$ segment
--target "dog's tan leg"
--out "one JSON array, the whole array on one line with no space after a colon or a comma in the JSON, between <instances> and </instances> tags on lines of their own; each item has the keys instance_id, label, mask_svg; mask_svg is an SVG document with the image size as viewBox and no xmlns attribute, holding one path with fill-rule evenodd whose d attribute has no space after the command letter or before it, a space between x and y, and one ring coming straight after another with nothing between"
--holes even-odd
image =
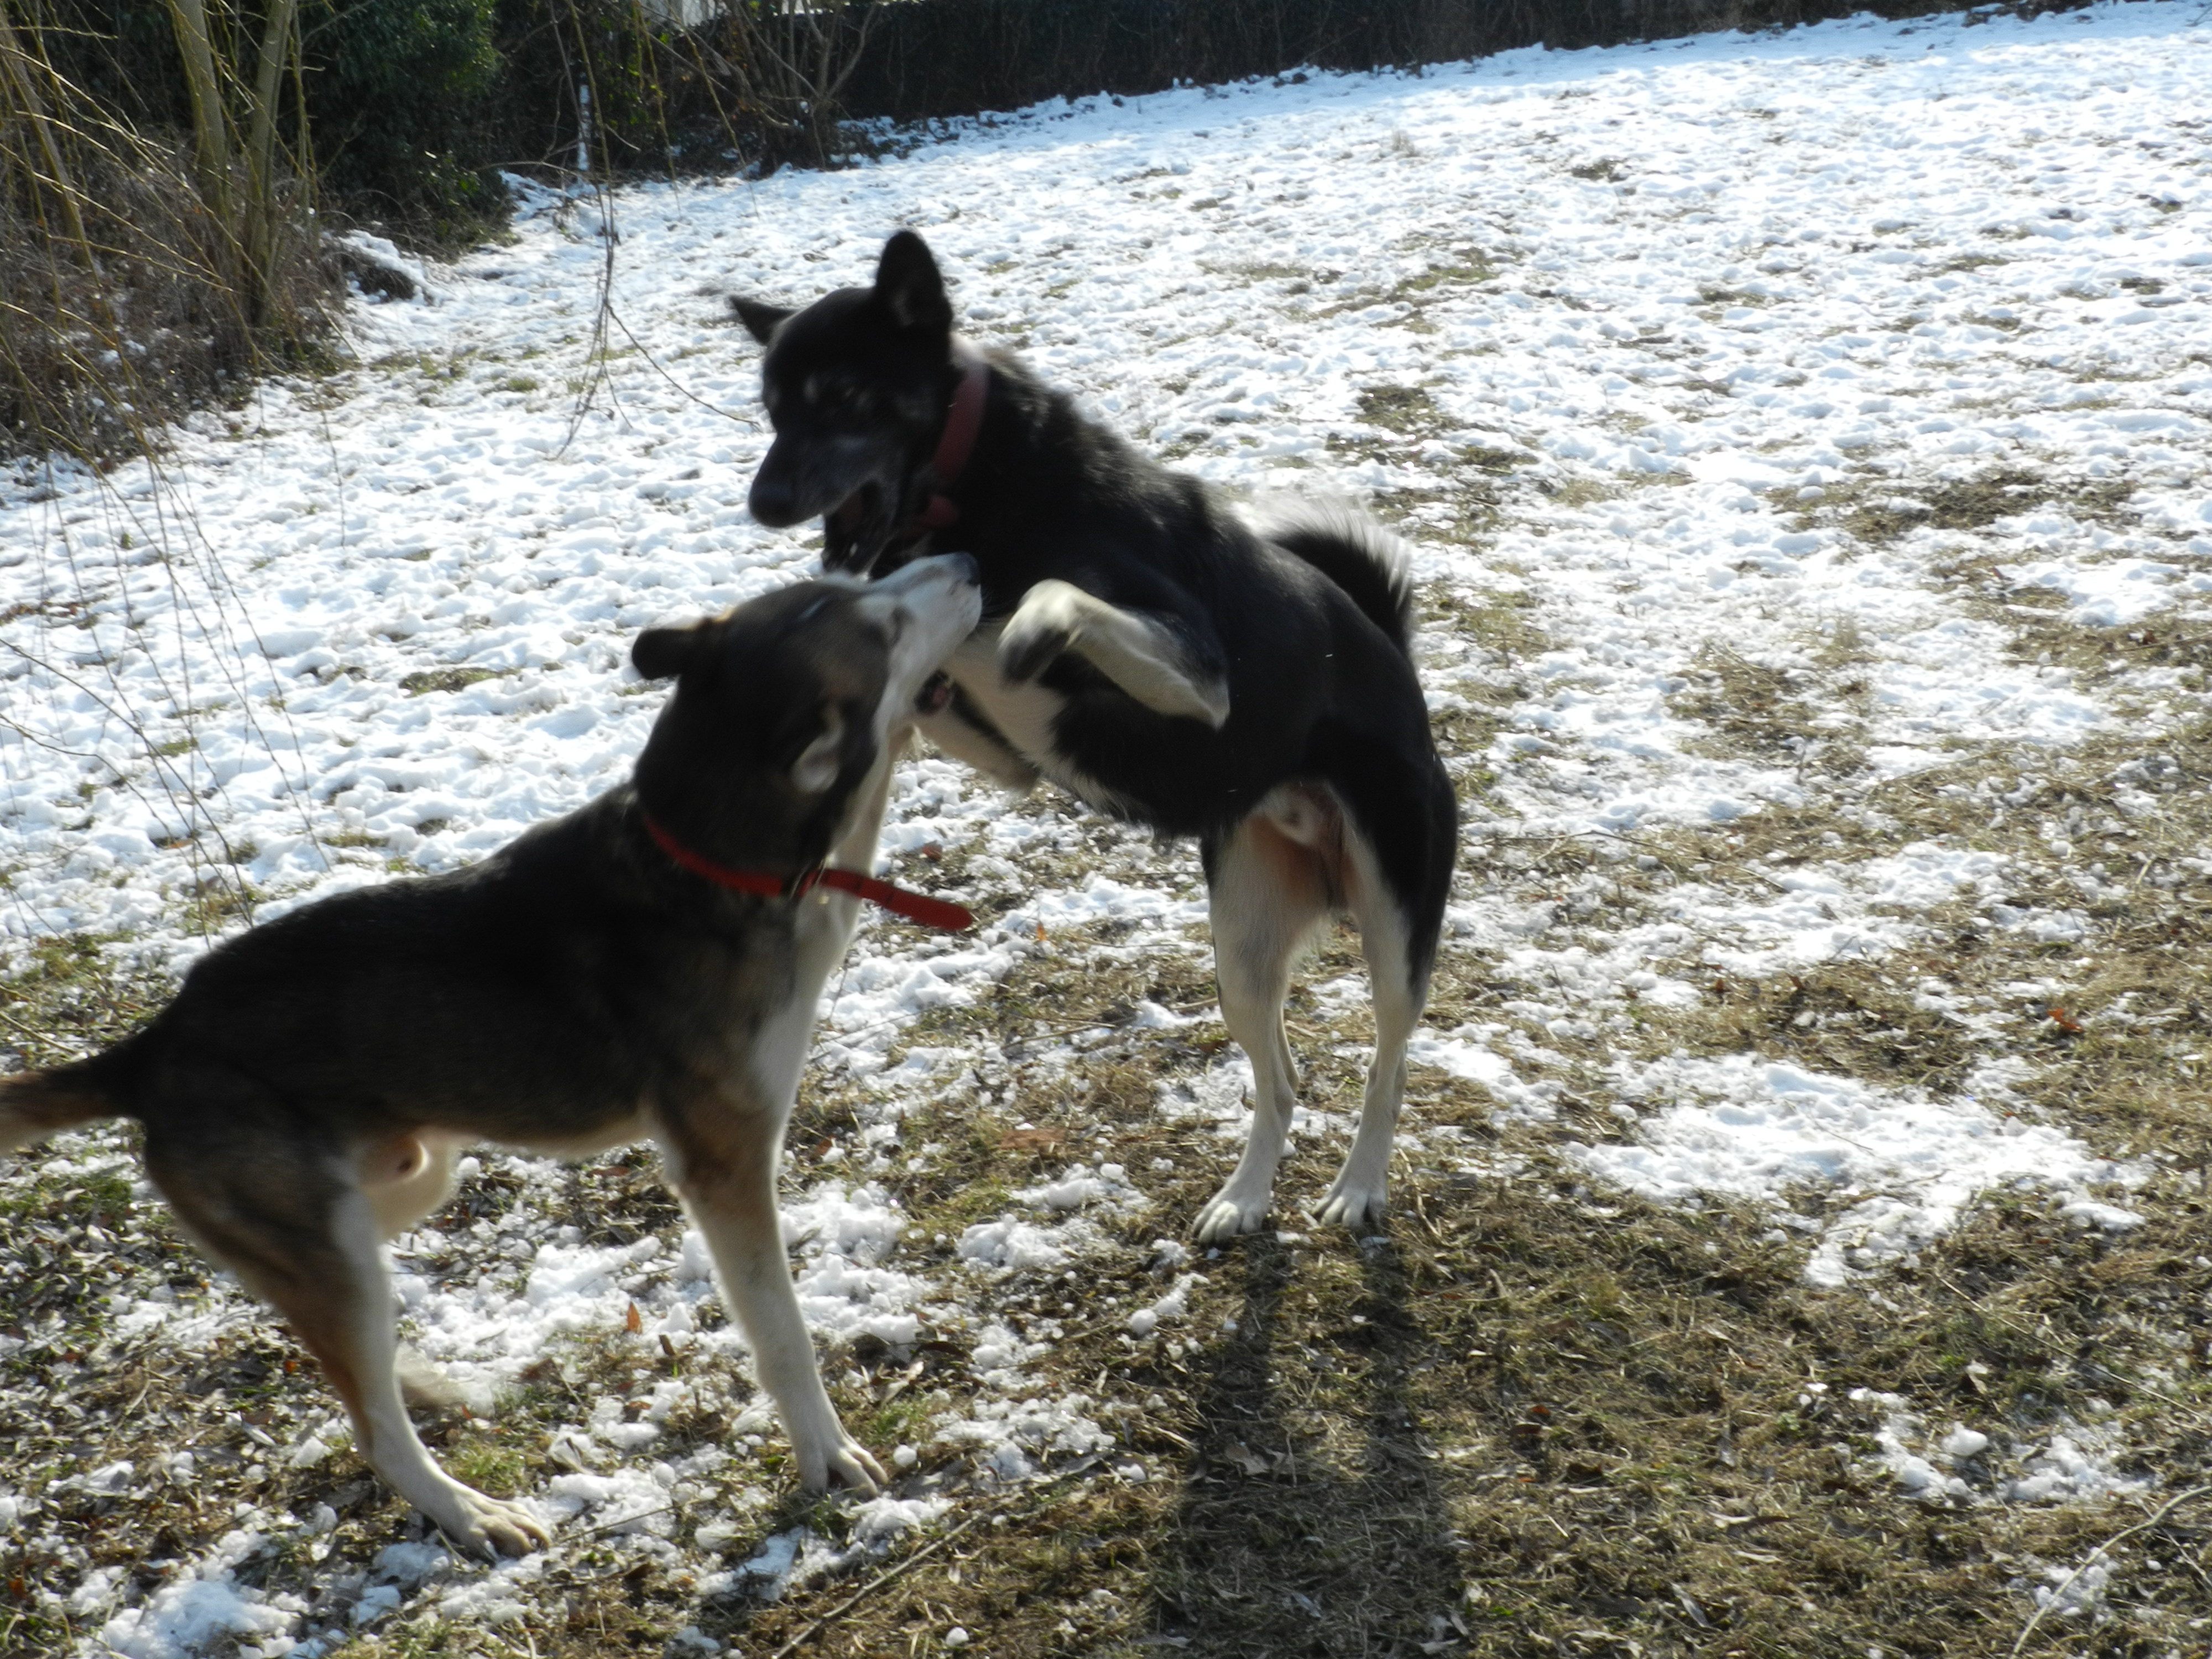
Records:
<instances>
[{"instance_id":1,"label":"dog's tan leg","mask_svg":"<svg viewBox=\"0 0 2212 1659\"><path fill-rule=\"evenodd\" d=\"M1378 1223L1385 1209L1389 1168L1406 1085L1406 1048L1425 1007L1426 987L1411 975L1408 931L1401 911L1381 878L1376 856L1356 825L1347 819L1344 829L1346 900L1360 930L1363 951L1368 968L1376 1042L1355 1139L1342 1169L1316 1212L1316 1219L1358 1231Z\"/></svg>"},{"instance_id":2,"label":"dog's tan leg","mask_svg":"<svg viewBox=\"0 0 2212 1659\"><path fill-rule=\"evenodd\" d=\"M1227 722L1231 702L1224 678L1199 668L1184 641L1162 623L1138 612L1120 609L1064 580L1047 578L1030 587L1000 635L997 649L1000 670L1009 681L1030 680L1054 657L1067 652L1080 655L1138 702L1163 714L1198 720L1217 729Z\"/></svg>"},{"instance_id":3,"label":"dog's tan leg","mask_svg":"<svg viewBox=\"0 0 2212 1659\"><path fill-rule=\"evenodd\" d=\"M503 1549L516 1555L551 1540L549 1528L527 1510L474 1491L443 1473L423 1447L405 1413L394 1368L396 1346L390 1284L380 1251L378 1215L337 1149L301 1143L277 1118L226 1102L222 1127L211 1134L166 1136L149 1126L146 1158L149 1176L203 1248L283 1314L318 1361L352 1420L357 1450L384 1481L463 1547L490 1556Z\"/></svg>"},{"instance_id":4,"label":"dog's tan leg","mask_svg":"<svg viewBox=\"0 0 2212 1659\"><path fill-rule=\"evenodd\" d=\"M1194 1229L1197 1242L1206 1245L1261 1228L1268 1212L1276 1170L1285 1152L1295 1104L1297 1074L1281 1021L1291 966L1301 948L1336 908L1333 861L1338 816L1333 803L1308 791L1277 791L1237 828L1208 860L1209 903L1224 1021L1254 1067L1254 1117L1246 1145L1232 1176L1200 1213Z\"/></svg>"},{"instance_id":5,"label":"dog's tan leg","mask_svg":"<svg viewBox=\"0 0 2212 1659\"><path fill-rule=\"evenodd\" d=\"M381 1239L388 1242L410 1231L444 1206L454 1190L453 1167L460 1143L428 1132L414 1132L357 1149L354 1161ZM465 1394L433 1363L411 1348L403 1346L397 1351L394 1368L404 1400L416 1408L444 1409L464 1403Z\"/></svg>"},{"instance_id":6,"label":"dog's tan leg","mask_svg":"<svg viewBox=\"0 0 2212 1659\"><path fill-rule=\"evenodd\" d=\"M758 1380L774 1400L792 1444L803 1486L818 1492L836 1481L872 1494L885 1479L882 1467L842 1428L827 1395L795 1292L783 1241L775 1187L775 1170L781 1150L781 1114L727 1100L696 1102L671 1115L662 1139L675 1188L708 1242L723 1293L752 1348ZM804 1012L811 1030L811 1005Z\"/></svg>"},{"instance_id":7,"label":"dog's tan leg","mask_svg":"<svg viewBox=\"0 0 2212 1659\"><path fill-rule=\"evenodd\" d=\"M821 989L850 942L860 909L857 898L823 890L800 909L789 994L782 1006L754 1033L744 1069L723 1093L708 1091L661 1103L656 1129L673 1186L708 1242L725 1299L752 1349L757 1373L781 1415L805 1488L819 1492L836 1481L872 1494L886 1478L878 1463L843 1430L828 1397L794 1289L782 1237L775 1183L783 1133L810 1044ZM884 723L884 743L841 830L833 855L840 865L866 871L872 866L893 767L905 750L912 722L895 714Z\"/></svg>"}]
</instances>

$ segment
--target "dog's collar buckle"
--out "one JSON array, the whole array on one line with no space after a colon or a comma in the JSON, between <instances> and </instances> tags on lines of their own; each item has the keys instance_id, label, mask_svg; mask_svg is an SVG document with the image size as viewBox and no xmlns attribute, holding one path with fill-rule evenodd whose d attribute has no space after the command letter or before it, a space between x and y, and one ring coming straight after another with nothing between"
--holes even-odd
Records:
<instances>
[{"instance_id":1,"label":"dog's collar buckle","mask_svg":"<svg viewBox=\"0 0 2212 1659\"><path fill-rule=\"evenodd\" d=\"M965 363L963 376L954 392L940 440L932 460L932 471L937 485L916 520L925 529L941 529L957 522L960 516L958 505L942 491L957 482L970 457L980 430L988 391L989 370L984 357L964 342L955 342L955 361Z\"/></svg>"},{"instance_id":2,"label":"dog's collar buckle","mask_svg":"<svg viewBox=\"0 0 2212 1659\"><path fill-rule=\"evenodd\" d=\"M647 835L672 861L690 872L732 890L772 897L800 897L818 885L842 890L927 927L947 932L965 931L975 924L972 913L958 904L905 890L854 871L818 864L788 876L732 869L711 861L683 844L649 813L640 811Z\"/></svg>"}]
</instances>

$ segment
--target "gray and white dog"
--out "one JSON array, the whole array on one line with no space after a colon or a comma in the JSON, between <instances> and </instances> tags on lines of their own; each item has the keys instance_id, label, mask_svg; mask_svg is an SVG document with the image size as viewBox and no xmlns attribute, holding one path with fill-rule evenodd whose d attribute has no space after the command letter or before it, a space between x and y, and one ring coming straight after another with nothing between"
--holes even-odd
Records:
<instances>
[{"instance_id":1,"label":"gray and white dog","mask_svg":"<svg viewBox=\"0 0 2212 1659\"><path fill-rule=\"evenodd\" d=\"M820 1377L787 1265L775 1187L780 1151L825 978L847 949L863 896L946 923L927 900L869 880L892 762L918 712L945 693L937 665L976 624L980 599L971 560L924 559L873 585L847 576L797 584L695 626L647 630L633 647L641 673L677 680L629 781L465 870L356 890L313 902L226 942L193 967L175 999L143 1030L99 1056L50 1071L0 1078L0 1152L100 1117L126 1115L144 1124L147 1173L199 1245L286 1316L350 1413L357 1449L384 1480L465 1547L520 1553L550 1538L537 1516L461 1484L437 1467L409 1421L396 1373L392 1299L380 1243L416 1224L449 1197L458 1149L479 1141L574 1157L648 1137L658 1142L790 1437L803 1485L875 1488L884 1472L839 1424Z\"/></svg>"}]
</instances>

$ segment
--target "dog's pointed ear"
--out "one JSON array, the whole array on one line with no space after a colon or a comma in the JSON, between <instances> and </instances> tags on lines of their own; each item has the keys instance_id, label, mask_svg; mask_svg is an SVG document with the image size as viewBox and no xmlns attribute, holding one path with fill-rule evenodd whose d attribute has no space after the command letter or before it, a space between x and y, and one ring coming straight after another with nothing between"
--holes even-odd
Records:
<instances>
[{"instance_id":1,"label":"dog's pointed ear","mask_svg":"<svg viewBox=\"0 0 2212 1659\"><path fill-rule=\"evenodd\" d=\"M661 679L681 674L703 636L704 623L696 623L684 625L650 629L641 634L634 642L631 656L634 667L646 679Z\"/></svg>"},{"instance_id":2,"label":"dog's pointed ear","mask_svg":"<svg viewBox=\"0 0 2212 1659\"><path fill-rule=\"evenodd\" d=\"M802 750L790 770L793 782L806 794L820 794L835 782L842 769L846 723L834 703L826 708L824 728Z\"/></svg>"},{"instance_id":3,"label":"dog's pointed ear","mask_svg":"<svg viewBox=\"0 0 2212 1659\"><path fill-rule=\"evenodd\" d=\"M793 308L772 305L739 296L728 296L728 303L740 322L760 344L767 345L781 324L794 313Z\"/></svg>"},{"instance_id":4,"label":"dog's pointed ear","mask_svg":"<svg viewBox=\"0 0 2212 1659\"><path fill-rule=\"evenodd\" d=\"M891 235L881 254L873 291L898 327L909 331L950 335L952 325L951 307L939 270L922 238L910 230L902 230Z\"/></svg>"}]
</instances>

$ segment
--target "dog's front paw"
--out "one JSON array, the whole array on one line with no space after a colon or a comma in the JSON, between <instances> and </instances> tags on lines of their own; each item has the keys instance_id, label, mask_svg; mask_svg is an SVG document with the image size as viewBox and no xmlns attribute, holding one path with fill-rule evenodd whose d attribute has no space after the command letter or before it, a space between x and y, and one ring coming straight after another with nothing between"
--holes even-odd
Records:
<instances>
[{"instance_id":1,"label":"dog's front paw","mask_svg":"<svg viewBox=\"0 0 2212 1659\"><path fill-rule=\"evenodd\" d=\"M1387 1180L1378 1179L1371 1182L1354 1179L1348 1172L1340 1174L1316 1211L1315 1218L1319 1224L1340 1224L1355 1232L1367 1231L1380 1224L1387 1206Z\"/></svg>"},{"instance_id":2,"label":"dog's front paw","mask_svg":"<svg viewBox=\"0 0 2212 1659\"><path fill-rule=\"evenodd\" d=\"M841 1432L836 1442L821 1449L805 1449L799 1451L802 1486L810 1492L823 1492L834 1486L850 1488L861 1497L873 1497L889 1480L881 1466L860 1443Z\"/></svg>"},{"instance_id":3,"label":"dog's front paw","mask_svg":"<svg viewBox=\"0 0 2212 1659\"><path fill-rule=\"evenodd\" d=\"M456 1483L452 1512L431 1516L447 1536L464 1549L496 1562L501 1553L519 1557L552 1543L552 1530L534 1514L518 1504L495 1498Z\"/></svg>"},{"instance_id":4,"label":"dog's front paw","mask_svg":"<svg viewBox=\"0 0 2212 1659\"><path fill-rule=\"evenodd\" d=\"M1238 1236L1260 1231L1270 1210L1270 1194L1267 1190L1241 1191L1234 1181L1212 1198L1200 1212L1194 1226L1194 1241L1202 1247L1224 1243Z\"/></svg>"},{"instance_id":5,"label":"dog's front paw","mask_svg":"<svg viewBox=\"0 0 2212 1659\"><path fill-rule=\"evenodd\" d=\"M1033 681L1050 663L1072 648L1076 638L1073 629L1042 622L1030 627L1019 627L1022 619L1018 617L1001 636L998 650L998 668L1002 679L1012 684Z\"/></svg>"},{"instance_id":6,"label":"dog's front paw","mask_svg":"<svg viewBox=\"0 0 2212 1659\"><path fill-rule=\"evenodd\" d=\"M1084 595L1073 584L1048 578L1032 586L1001 634L997 647L997 663L1001 678L1012 684L1035 679L1055 659L1073 648L1078 641Z\"/></svg>"}]
</instances>

